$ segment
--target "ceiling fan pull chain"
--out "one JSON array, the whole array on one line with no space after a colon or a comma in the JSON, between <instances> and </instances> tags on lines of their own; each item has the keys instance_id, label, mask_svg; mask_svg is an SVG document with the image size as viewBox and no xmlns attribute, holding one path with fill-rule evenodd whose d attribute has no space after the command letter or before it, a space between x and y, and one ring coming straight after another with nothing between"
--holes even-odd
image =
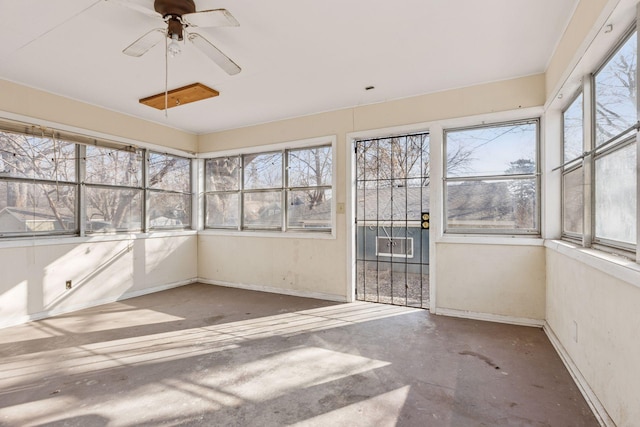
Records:
<instances>
[{"instance_id":1,"label":"ceiling fan pull chain","mask_svg":"<svg viewBox=\"0 0 640 427\"><path fill-rule=\"evenodd\" d=\"M165 37L165 50L164 48L165 54L165 118L168 118L168 43L166 35Z\"/></svg>"}]
</instances>

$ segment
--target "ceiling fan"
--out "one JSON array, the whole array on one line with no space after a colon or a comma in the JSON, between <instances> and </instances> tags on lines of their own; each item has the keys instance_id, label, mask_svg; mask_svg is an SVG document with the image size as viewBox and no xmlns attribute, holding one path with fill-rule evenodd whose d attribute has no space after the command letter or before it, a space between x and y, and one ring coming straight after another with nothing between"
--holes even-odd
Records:
<instances>
[{"instance_id":1,"label":"ceiling fan","mask_svg":"<svg viewBox=\"0 0 640 427\"><path fill-rule=\"evenodd\" d=\"M204 27L239 26L238 21L225 9L219 9L196 11L194 0L154 0L154 11L131 1L123 0L110 0L151 16L163 19L168 26L164 28L156 28L146 33L122 51L129 56L140 57L166 37L171 41L167 47L168 53L174 56L180 52L180 47L177 42L186 39L191 42L229 75L234 75L240 72L241 68L232 60L203 36L190 30L191 28Z\"/></svg>"}]
</instances>

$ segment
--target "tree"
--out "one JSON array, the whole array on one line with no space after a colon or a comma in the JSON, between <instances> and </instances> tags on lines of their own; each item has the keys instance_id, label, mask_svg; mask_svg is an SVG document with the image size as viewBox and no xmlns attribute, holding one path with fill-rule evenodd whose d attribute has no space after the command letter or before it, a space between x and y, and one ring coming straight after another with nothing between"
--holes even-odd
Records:
<instances>
[{"instance_id":1,"label":"tree","mask_svg":"<svg viewBox=\"0 0 640 427\"><path fill-rule=\"evenodd\" d=\"M0 176L17 179L4 181L5 192L0 200L0 206L12 208L25 213L29 211L40 216L48 216L55 219L57 229L67 229L73 227L76 195L74 186L65 183L74 182L76 177L75 164L75 145L70 143L53 138L43 137L11 132L0 132L0 153L1 167Z\"/></svg>"},{"instance_id":2,"label":"tree","mask_svg":"<svg viewBox=\"0 0 640 427\"><path fill-rule=\"evenodd\" d=\"M526 178L522 179L514 178L508 185L509 191L514 201L515 228L531 228L534 223L533 215L535 214L536 186L535 178ZM534 161L530 159L520 159L511 162L509 168L504 172L509 175L527 175L534 174L536 170Z\"/></svg>"},{"instance_id":3,"label":"tree","mask_svg":"<svg viewBox=\"0 0 640 427\"><path fill-rule=\"evenodd\" d=\"M239 156L208 159L205 165L206 177L205 192L215 192L206 196L206 203L207 205L205 223L208 225L225 226L238 226L238 200L236 195L240 187L239 177L241 176L241 160Z\"/></svg>"},{"instance_id":4,"label":"tree","mask_svg":"<svg viewBox=\"0 0 640 427\"><path fill-rule=\"evenodd\" d=\"M10 132L0 132L0 176L7 178L1 181L6 190L0 196L0 208L8 207L53 224L53 229L74 230L77 226L76 214L78 181L77 160L77 145L53 136L39 136ZM144 150L128 148L122 150L93 146L86 146L87 155L80 164L85 167L85 208L90 231L97 222L91 220L99 219L99 226L104 229L130 228L141 219L141 196L143 192L142 171ZM149 187L164 186L180 181L174 171L177 162L190 160L169 156L157 166L149 168ZM118 188L123 185L133 188ZM187 193L190 179L187 179ZM156 198L162 204L162 198Z\"/></svg>"},{"instance_id":5,"label":"tree","mask_svg":"<svg viewBox=\"0 0 640 427\"><path fill-rule=\"evenodd\" d=\"M637 60L637 41L634 33L595 77L596 87L595 105L596 117L596 139L598 145L626 130L638 121L636 105L637 105L637 82L636 78Z\"/></svg>"},{"instance_id":6,"label":"tree","mask_svg":"<svg viewBox=\"0 0 640 427\"><path fill-rule=\"evenodd\" d=\"M332 168L331 147L319 147L310 149L294 150L289 151L288 168L288 187L308 188L303 190L305 201L305 206L311 211L322 203L326 201L326 190L319 187L331 185ZM301 200L296 200L294 196L294 199L289 201L290 204L303 203Z\"/></svg>"}]
</instances>

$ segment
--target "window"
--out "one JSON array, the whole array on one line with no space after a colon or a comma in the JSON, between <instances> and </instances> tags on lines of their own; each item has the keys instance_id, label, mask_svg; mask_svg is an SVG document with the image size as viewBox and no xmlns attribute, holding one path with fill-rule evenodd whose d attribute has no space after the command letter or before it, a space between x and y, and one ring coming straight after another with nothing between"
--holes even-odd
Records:
<instances>
[{"instance_id":1,"label":"window","mask_svg":"<svg viewBox=\"0 0 640 427\"><path fill-rule=\"evenodd\" d=\"M95 139L68 132L54 131L16 122L2 121L0 125L0 237L51 235L141 231L145 229L183 229L191 226L191 159L153 152L139 148Z\"/></svg>"},{"instance_id":2,"label":"window","mask_svg":"<svg viewBox=\"0 0 640 427\"><path fill-rule=\"evenodd\" d=\"M600 146L613 139L621 138L630 132L637 121L637 110L636 103L637 87L635 83L636 78L637 50L637 38L634 30L594 76L594 83L595 101L593 106L595 115L595 145Z\"/></svg>"},{"instance_id":3,"label":"window","mask_svg":"<svg viewBox=\"0 0 640 427\"><path fill-rule=\"evenodd\" d=\"M286 194L288 203L287 229L308 229L331 230L331 204L332 192L331 187L332 173L331 146L325 146L308 149L288 150L287 172L288 186Z\"/></svg>"},{"instance_id":4,"label":"window","mask_svg":"<svg viewBox=\"0 0 640 427\"><path fill-rule=\"evenodd\" d=\"M445 204L446 218L445 231L451 233L539 234L539 219L538 128L538 120L496 124L460 129L453 129L445 131Z\"/></svg>"},{"instance_id":5,"label":"window","mask_svg":"<svg viewBox=\"0 0 640 427\"><path fill-rule=\"evenodd\" d=\"M328 145L206 159L205 164L205 227L220 229L289 231L331 231L332 167L332 147Z\"/></svg>"},{"instance_id":6,"label":"window","mask_svg":"<svg viewBox=\"0 0 640 427\"><path fill-rule=\"evenodd\" d=\"M241 159L238 155L234 157L228 157L211 159L205 160L205 174L206 178L205 189L205 228L226 228L237 229L240 224L239 220L240 204L240 193Z\"/></svg>"},{"instance_id":7,"label":"window","mask_svg":"<svg viewBox=\"0 0 640 427\"><path fill-rule=\"evenodd\" d=\"M85 205L86 233L122 231L142 231L143 193L144 188L142 179L143 157L142 149L117 149L94 146L87 146L86 150L85 163L86 172L85 183Z\"/></svg>"},{"instance_id":8,"label":"window","mask_svg":"<svg viewBox=\"0 0 640 427\"><path fill-rule=\"evenodd\" d=\"M637 181L638 160L637 155L637 102L638 88L636 82L637 58L637 31L632 28L592 77L584 82L584 94L592 92L592 96L580 96L571 102L564 112L562 183L563 236L567 238L582 238L583 246L599 248L628 255L637 251L637 198L638 194ZM583 141L580 137L585 129L591 137Z\"/></svg>"},{"instance_id":9,"label":"window","mask_svg":"<svg viewBox=\"0 0 640 427\"><path fill-rule=\"evenodd\" d=\"M243 228L250 229L282 229L282 208L284 197L282 190L283 186L283 156L282 152L245 155L243 158L243 186L242 201L243 211L242 220Z\"/></svg>"},{"instance_id":10,"label":"window","mask_svg":"<svg viewBox=\"0 0 640 427\"><path fill-rule=\"evenodd\" d=\"M376 256L384 256L406 258L413 258L413 237L398 237L376 236Z\"/></svg>"},{"instance_id":11,"label":"window","mask_svg":"<svg viewBox=\"0 0 640 427\"><path fill-rule=\"evenodd\" d=\"M636 80L637 58L637 38L634 30L594 76L594 98L595 128L594 173L595 187L594 202L594 242L621 248L635 249L637 238L636 232L637 168L635 126L637 122L637 89Z\"/></svg>"},{"instance_id":12,"label":"window","mask_svg":"<svg viewBox=\"0 0 640 427\"><path fill-rule=\"evenodd\" d=\"M187 158L153 152L148 152L148 212L150 229L181 229L188 228L191 223L191 161Z\"/></svg>"},{"instance_id":13,"label":"window","mask_svg":"<svg viewBox=\"0 0 640 427\"><path fill-rule=\"evenodd\" d=\"M581 238L583 231L583 205L584 193L582 155L584 151L583 132L583 95L579 93L563 114L563 158L562 187L562 232L566 237Z\"/></svg>"},{"instance_id":14,"label":"window","mask_svg":"<svg viewBox=\"0 0 640 427\"><path fill-rule=\"evenodd\" d=\"M75 144L54 138L0 130L0 236L76 233L78 228L76 216L76 202L78 193L76 163L76 148Z\"/></svg>"}]
</instances>

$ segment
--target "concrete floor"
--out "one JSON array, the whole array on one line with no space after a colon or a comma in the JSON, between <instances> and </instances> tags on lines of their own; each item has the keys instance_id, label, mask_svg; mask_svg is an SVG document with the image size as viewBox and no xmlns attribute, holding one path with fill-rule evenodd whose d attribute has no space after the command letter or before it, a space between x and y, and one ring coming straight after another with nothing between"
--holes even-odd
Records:
<instances>
[{"instance_id":1,"label":"concrete floor","mask_svg":"<svg viewBox=\"0 0 640 427\"><path fill-rule=\"evenodd\" d=\"M196 425L209 426L503 426L594 426L599 425L543 332L538 329L429 315L429 311L362 302L343 304L196 284L6 329L0 330L0 424L4 426L150 426Z\"/></svg>"}]
</instances>

